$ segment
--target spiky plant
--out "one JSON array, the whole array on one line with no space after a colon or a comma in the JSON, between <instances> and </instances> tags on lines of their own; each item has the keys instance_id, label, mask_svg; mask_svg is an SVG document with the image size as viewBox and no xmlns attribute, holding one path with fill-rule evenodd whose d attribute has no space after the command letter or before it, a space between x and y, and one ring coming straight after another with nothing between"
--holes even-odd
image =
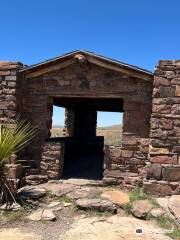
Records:
<instances>
[{"instance_id":1,"label":"spiky plant","mask_svg":"<svg viewBox=\"0 0 180 240\"><path fill-rule=\"evenodd\" d=\"M28 144L36 134L36 130L32 127L30 123L26 123L26 121L17 119L17 120L13 122L13 124L8 123L4 124L0 124L0 204L4 203L8 206L7 207L13 203L20 203L20 199L18 197L17 190L12 179L11 178L8 168L6 165L8 162L10 157L18 152Z\"/></svg>"}]
</instances>

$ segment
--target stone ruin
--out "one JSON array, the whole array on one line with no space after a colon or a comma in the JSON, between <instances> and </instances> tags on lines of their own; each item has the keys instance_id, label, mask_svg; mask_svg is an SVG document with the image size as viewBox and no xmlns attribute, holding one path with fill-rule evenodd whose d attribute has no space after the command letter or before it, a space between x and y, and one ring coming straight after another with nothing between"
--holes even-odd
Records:
<instances>
[{"instance_id":1,"label":"stone ruin","mask_svg":"<svg viewBox=\"0 0 180 240\"><path fill-rule=\"evenodd\" d=\"M18 159L28 160L30 166L26 173L26 179L28 183L42 182L51 179L56 179L72 177L83 178L92 178L103 179L104 184L118 184L129 189L137 185L143 186L145 192L160 195L168 195L180 193L180 112L180 60L160 61L154 73L146 70L85 51L76 51L32 66L26 66L19 62L0 62L0 123L15 119L19 115L33 124L38 130L38 134L28 147L18 155ZM104 146L104 138L96 135L97 111L123 112L122 145L117 147L109 146ZM64 136L59 138L51 138L53 105L65 107L65 119Z\"/></svg>"}]
</instances>

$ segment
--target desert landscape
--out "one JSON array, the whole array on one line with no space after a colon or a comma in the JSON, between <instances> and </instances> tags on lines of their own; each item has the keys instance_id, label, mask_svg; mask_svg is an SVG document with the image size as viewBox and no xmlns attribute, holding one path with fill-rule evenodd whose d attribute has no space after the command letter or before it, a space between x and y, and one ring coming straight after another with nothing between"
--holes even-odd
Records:
<instances>
[{"instance_id":1,"label":"desert landscape","mask_svg":"<svg viewBox=\"0 0 180 240\"><path fill-rule=\"evenodd\" d=\"M99 127L97 129L97 136L104 136L105 142L106 145L110 145L117 146L121 145L122 139L122 125L111 125L113 126ZM54 125L51 131L51 137L59 137L63 136L63 126Z\"/></svg>"}]
</instances>

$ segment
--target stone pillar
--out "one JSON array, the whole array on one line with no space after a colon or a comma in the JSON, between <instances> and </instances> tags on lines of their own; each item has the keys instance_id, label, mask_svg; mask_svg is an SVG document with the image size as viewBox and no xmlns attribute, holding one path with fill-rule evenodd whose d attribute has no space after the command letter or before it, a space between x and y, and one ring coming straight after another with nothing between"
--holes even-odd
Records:
<instances>
[{"instance_id":1,"label":"stone pillar","mask_svg":"<svg viewBox=\"0 0 180 240\"><path fill-rule=\"evenodd\" d=\"M150 143L149 154L149 165L147 168L147 174L146 178L150 181L144 182L144 189L146 192L150 192L161 195L169 195L175 193L180 193L180 187L178 181L180 181L180 155L179 157L180 151L180 60L178 61L160 61L158 66L155 72L153 88L153 101L151 121Z\"/></svg>"},{"instance_id":2,"label":"stone pillar","mask_svg":"<svg viewBox=\"0 0 180 240\"><path fill-rule=\"evenodd\" d=\"M47 132L47 136L50 137L51 135L52 124L53 110L53 98L49 97L47 99L47 117L46 122Z\"/></svg>"},{"instance_id":3,"label":"stone pillar","mask_svg":"<svg viewBox=\"0 0 180 240\"><path fill-rule=\"evenodd\" d=\"M49 180L50 179L58 179L62 176L63 172L64 158L64 142L60 142L54 141L49 140L44 143L42 153L42 160L40 166L42 176L43 175L47 176Z\"/></svg>"},{"instance_id":4,"label":"stone pillar","mask_svg":"<svg viewBox=\"0 0 180 240\"><path fill-rule=\"evenodd\" d=\"M22 64L18 62L0 62L0 123L2 123L15 119L20 112L19 110L19 106L21 103L21 90L20 92L21 84L21 80L20 76L18 72L19 69L22 68Z\"/></svg>"},{"instance_id":5,"label":"stone pillar","mask_svg":"<svg viewBox=\"0 0 180 240\"><path fill-rule=\"evenodd\" d=\"M65 111L65 120L64 124L63 135L67 137L71 137L73 136L74 128L74 120L75 114L73 109L71 108L66 108Z\"/></svg>"}]
</instances>

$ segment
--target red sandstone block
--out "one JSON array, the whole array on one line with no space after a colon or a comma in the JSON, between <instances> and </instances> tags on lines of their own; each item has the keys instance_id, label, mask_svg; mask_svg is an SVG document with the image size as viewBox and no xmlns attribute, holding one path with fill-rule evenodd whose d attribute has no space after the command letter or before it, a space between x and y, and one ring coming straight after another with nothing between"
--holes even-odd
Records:
<instances>
[{"instance_id":1,"label":"red sandstone block","mask_svg":"<svg viewBox=\"0 0 180 240\"><path fill-rule=\"evenodd\" d=\"M169 164L173 163L173 161L172 157L166 156L153 156L155 157L150 157L150 161L153 163L162 164Z\"/></svg>"},{"instance_id":2,"label":"red sandstone block","mask_svg":"<svg viewBox=\"0 0 180 240\"><path fill-rule=\"evenodd\" d=\"M162 166L158 164L149 164L151 165L147 166L147 171L146 178L149 179L161 180L162 178Z\"/></svg>"},{"instance_id":3,"label":"red sandstone block","mask_svg":"<svg viewBox=\"0 0 180 240\"><path fill-rule=\"evenodd\" d=\"M133 155L133 151L127 150L122 150L122 157L129 158L131 158Z\"/></svg>"},{"instance_id":4,"label":"red sandstone block","mask_svg":"<svg viewBox=\"0 0 180 240\"><path fill-rule=\"evenodd\" d=\"M166 181L172 182L176 182L180 181L180 165L179 167L175 167L171 166L173 167L164 167L162 172L163 180Z\"/></svg>"},{"instance_id":5,"label":"red sandstone block","mask_svg":"<svg viewBox=\"0 0 180 240\"><path fill-rule=\"evenodd\" d=\"M14 88L16 86L16 82L12 81L14 82L10 81L8 81L7 83L8 87L10 87Z\"/></svg>"},{"instance_id":6,"label":"red sandstone block","mask_svg":"<svg viewBox=\"0 0 180 240\"><path fill-rule=\"evenodd\" d=\"M161 86L159 88L160 97L163 97L161 98L166 97L171 97L175 96L175 89L171 87L167 87Z\"/></svg>"},{"instance_id":7,"label":"red sandstone block","mask_svg":"<svg viewBox=\"0 0 180 240\"><path fill-rule=\"evenodd\" d=\"M153 105L153 107L152 112L155 113L166 113L167 114L171 112L171 105L162 104L160 105Z\"/></svg>"},{"instance_id":8,"label":"red sandstone block","mask_svg":"<svg viewBox=\"0 0 180 240\"><path fill-rule=\"evenodd\" d=\"M178 145L179 146L174 146L173 148L175 153L180 153L180 146Z\"/></svg>"},{"instance_id":9,"label":"red sandstone block","mask_svg":"<svg viewBox=\"0 0 180 240\"><path fill-rule=\"evenodd\" d=\"M49 179L54 179L55 180L59 179L59 171L57 172L51 171L47 171L48 180Z\"/></svg>"},{"instance_id":10,"label":"red sandstone block","mask_svg":"<svg viewBox=\"0 0 180 240\"><path fill-rule=\"evenodd\" d=\"M169 79L171 79L175 77L176 75L174 71L171 71L171 69L173 68L169 67L169 69L170 71L166 71L166 77Z\"/></svg>"},{"instance_id":11,"label":"red sandstone block","mask_svg":"<svg viewBox=\"0 0 180 240\"><path fill-rule=\"evenodd\" d=\"M161 118L160 121L160 126L162 129L166 129L169 130L173 128L173 123L172 119Z\"/></svg>"},{"instance_id":12,"label":"red sandstone block","mask_svg":"<svg viewBox=\"0 0 180 240\"><path fill-rule=\"evenodd\" d=\"M157 129L159 126L159 118L152 118L151 121L151 128L153 129Z\"/></svg>"},{"instance_id":13,"label":"red sandstone block","mask_svg":"<svg viewBox=\"0 0 180 240\"><path fill-rule=\"evenodd\" d=\"M153 89L153 95L152 93L153 97L154 98L158 98L159 96L159 88L155 87Z\"/></svg>"},{"instance_id":14,"label":"red sandstone block","mask_svg":"<svg viewBox=\"0 0 180 240\"><path fill-rule=\"evenodd\" d=\"M169 86L170 85L170 81L166 78L160 77L155 77L154 80L154 86L158 87L159 86Z\"/></svg>"},{"instance_id":15,"label":"red sandstone block","mask_svg":"<svg viewBox=\"0 0 180 240\"><path fill-rule=\"evenodd\" d=\"M15 76L13 76L9 75L11 76L6 76L5 79L7 81L16 81L17 77Z\"/></svg>"},{"instance_id":16,"label":"red sandstone block","mask_svg":"<svg viewBox=\"0 0 180 240\"><path fill-rule=\"evenodd\" d=\"M172 110L172 114L180 115L180 104L174 104L172 107L171 112Z\"/></svg>"},{"instance_id":17,"label":"red sandstone block","mask_svg":"<svg viewBox=\"0 0 180 240\"><path fill-rule=\"evenodd\" d=\"M0 76L6 76L11 74L10 70L6 70L2 71L0 69Z\"/></svg>"},{"instance_id":18,"label":"red sandstone block","mask_svg":"<svg viewBox=\"0 0 180 240\"><path fill-rule=\"evenodd\" d=\"M123 135L123 145L137 145L137 138L136 138L133 136Z\"/></svg>"},{"instance_id":19,"label":"red sandstone block","mask_svg":"<svg viewBox=\"0 0 180 240\"><path fill-rule=\"evenodd\" d=\"M159 196L163 196L172 195L173 193L173 191L171 187L168 183L169 182L155 181L144 181L143 184L143 190L145 193L152 194Z\"/></svg>"},{"instance_id":20,"label":"red sandstone block","mask_svg":"<svg viewBox=\"0 0 180 240\"><path fill-rule=\"evenodd\" d=\"M168 65L171 66L175 64L175 61L173 60L160 60L159 63L159 67L166 66Z\"/></svg>"}]
</instances>

